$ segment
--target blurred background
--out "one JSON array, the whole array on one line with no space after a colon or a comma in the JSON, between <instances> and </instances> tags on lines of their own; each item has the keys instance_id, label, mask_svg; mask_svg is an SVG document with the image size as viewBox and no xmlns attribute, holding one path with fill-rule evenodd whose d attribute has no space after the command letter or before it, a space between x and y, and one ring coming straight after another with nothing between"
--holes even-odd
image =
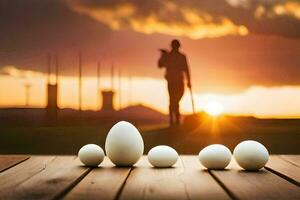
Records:
<instances>
[{"instance_id":1,"label":"blurred background","mask_svg":"<svg viewBox=\"0 0 300 200\"><path fill-rule=\"evenodd\" d=\"M222 143L233 149L236 144L245 139L254 139L264 143L271 153L300 154L300 77L300 0L155 0L149 1L127 0L96 1L92 0L0 0L0 153L11 154L21 153L30 154L75 154L82 145L89 143L97 143L103 147L106 135L110 127L119 120L125 120L133 123L140 129L146 145L145 154L153 145L164 144L174 146L179 153L196 153L207 144ZM171 40L176 38L181 41L183 51L187 57L191 72L196 114L192 114L190 94L186 91L180 104L183 115L183 124L179 127L168 127L168 92L163 70L156 67L161 48L169 49Z\"/></svg>"}]
</instances>

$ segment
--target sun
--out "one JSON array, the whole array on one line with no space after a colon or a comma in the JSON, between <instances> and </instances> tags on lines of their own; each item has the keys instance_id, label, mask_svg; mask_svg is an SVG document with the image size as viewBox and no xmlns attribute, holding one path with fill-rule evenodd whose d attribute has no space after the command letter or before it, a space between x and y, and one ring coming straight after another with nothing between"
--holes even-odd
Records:
<instances>
[{"instance_id":1,"label":"sun","mask_svg":"<svg viewBox=\"0 0 300 200\"><path fill-rule=\"evenodd\" d=\"M204 110L206 113L210 115L215 117L221 115L223 113L224 109L223 105L220 103L216 101L212 101L210 102L209 102L205 105Z\"/></svg>"}]
</instances>

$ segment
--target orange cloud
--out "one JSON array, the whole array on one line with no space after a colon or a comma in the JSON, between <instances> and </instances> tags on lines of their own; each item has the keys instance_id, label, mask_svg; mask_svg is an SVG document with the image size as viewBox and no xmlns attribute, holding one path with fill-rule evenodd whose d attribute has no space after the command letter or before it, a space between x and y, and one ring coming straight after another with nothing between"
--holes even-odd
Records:
<instances>
[{"instance_id":1,"label":"orange cloud","mask_svg":"<svg viewBox=\"0 0 300 200\"><path fill-rule=\"evenodd\" d=\"M294 17L300 19L300 2L285 2L287 3L275 5L273 8L273 12L278 15L289 15Z\"/></svg>"},{"instance_id":2,"label":"orange cloud","mask_svg":"<svg viewBox=\"0 0 300 200\"><path fill-rule=\"evenodd\" d=\"M70 4L72 10L80 14L86 15L100 22L105 24L114 30L118 30L128 28L140 33L149 34L157 33L175 36L185 36L194 39L219 37L229 35L248 35L248 30L246 26L236 24L228 18L224 16L213 16L206 12L186 6L180 6L173 2L169 1L162 1L159 11L155 12L141 13L136 5L132 3L121 3L110 6L89 6L75 2ZM165 17L165 13L168 13L168 18ZM175 20L169 20L170 17Z\"/></svg>"},{"instance_id":3,"label":"orange cloud","mask_svg":"<svg viewBox=\"0 0 300 200\"><path fill-rule=\"evenodd\" d=\"M44 74L42 73L30 70L25 70L19 69L14 66L10 65L9 65L2 67L0 70L0 74L5 75L6 75L17 78L26 78L37 77L44 76Z\"/></svg>"},{"instance_id":4,"label":"orange cloud","mask_svg":"<svg viewBox=\"0 0 300 200\"><path fill-rule=\"evenodd\" d=\"M120 4L111 8L94 8L86 7L80 4L74 3L75 4L70 4L72 9L77 13L86 15L94 19L107 25L112 29L115 30L119 30L123 25L124 27L124 23L132 18L135 12L135 7L131 4L127 3L123 4Z\"/></svg>"},{"instance_id":5,"label":"orange cloud","mask_svg":"<svg viewBox=\"0 0 300 200\"><path fill-rule=\"evenodd\" d=\"M275 4L270 7L267 7L263 5L259 5L257 6L255 11L254 16L259 19L260 18L266 17L268 18L272 18L280 16L289 16L293 18L300 19L300 2L286 1L288 2Z\"/></svg>"}]
</instances>

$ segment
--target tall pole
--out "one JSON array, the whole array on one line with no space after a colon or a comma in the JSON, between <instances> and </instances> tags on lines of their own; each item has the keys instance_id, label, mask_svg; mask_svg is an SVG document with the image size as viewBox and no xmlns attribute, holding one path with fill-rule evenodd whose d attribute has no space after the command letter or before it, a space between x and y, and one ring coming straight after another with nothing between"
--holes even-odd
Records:
<instances>
[{"instance_id":1,"label":"tall pole","mask_svg":"<svg viewBox=\"0 0 300 200\"><path fill-rule=\"evenodd\" d=\"M100 84L101 70L101 62L100 60L97 64L97 92L100 88Z\"/></svg>"},{"instance_id":2,"label":"tall pole","mask_svg":"<svg viewBox=\"0 0 300 200\"><path fill-rule=\"evenodd\" d=\"M78 85L79 83L78 88L78 97L79 111L83 110L82 109L82 55L80 51L79 54L79 80Z\"/></svg>"},{"instance_id":3,"label":"tall pole","mask_svg":"<svg viewBox=\"0 0 300 200\"><path fill-rule=\"evenodd\" d=\"M25 83L24 88L25 86L25 103L26 107L29 107L30 103L29 105L30 97L30 90L29 92L31 85L29 83Z\"/></svg>"},{"instance_id":4,"label":"tall pole","mask_svg":"<svg viewBox=\"0 0 300 200\"><path fill-rule=\"evenodd\" d=\"M55 83L56 85L56 108L58 108L59 91L59 61L58 54L56 51L55 58L55 75L56 79L55 77L56 83Z\"/></svg>"},{"instance_id":5,"label":"tall pole","mask_svg":"<svg viewBox=\"0 0 300 200\"><path fill-rule=\"evenodd\" d=\"M121 89L122 89L121 86L121 69L119 66L118 71L118 84L119 98L119 109L123 108L122 107L122 97L121 94L122 96Z\"/></svg>"},{"instance_id":6,"label":"tall pole","mask_svg":"<svg viewBox=\"0 0 300 200\"><path fill-rule=\"evenodd\" d=\"M51 68L51 55L52 54L48 53L48 57L47 60L48 58L47 69L47 84L50 84L50 80Z\"/></svg>"},{"instance_id":7,"label":"tall pole","mask_svg":"<svg viewBox=\"0 0 300 200\"><path fill-rule=\"evenodd\" d=\"M56 84L58 84L59 69L58 52L57 54L56 52L55 57L55 70Z\"/></svg>"},{"instance_id":8,"label":"tall pole","mask_svg":"<svg viewBox=\"0 0 300 200\"><path fill-rule=\"evenodd\" d=\"M129 82L128 87L129 91L128 92L128 105L130 106L132 103L132 77L130 72L129 71L128 82Z\"/></svg>"},{"instance_id":9,"label":"tall pole","mask_svg":"<svg viewBox=\"0 0 300 200\"><path fill-rule=\"evenodd\" d=\"M113 92L114 88L114 66L112 63L111 70L111 89Z\"/></svg>"},{"instance_id":10,"label":"tall pole","mask_svg":"<svg viewBox=\"0 0 300 200\"><path fill-rule=\"evenodd\" d=\"M97 64L97 94L96 92L97 96L97 102L99 105L99 109L100 107L100 89L101 91L100 87L100 83L101 71L101 62L100 60Z\"/></svg>"}]
</instances>

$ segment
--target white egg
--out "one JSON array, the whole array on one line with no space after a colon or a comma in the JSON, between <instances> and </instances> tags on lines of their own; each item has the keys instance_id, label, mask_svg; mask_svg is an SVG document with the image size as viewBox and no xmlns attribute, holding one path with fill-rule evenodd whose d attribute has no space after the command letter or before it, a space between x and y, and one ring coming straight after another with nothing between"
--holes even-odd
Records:
<instances>
[{"instance_id":1,"label":"white egg","mask_svg":"<svg viewBox=\"0 0 300 200\"><path fill-rule=\"evenodd\" d=\"M87 166L96 167L103 161L105 154L104 156L104 152L101 147L95 144L89 144L85 145L79 150L78 155L79 158L82 163Z\"/></svg>"},{"instance_id":2,"label":"white egg","mask_svg":"<svg viewBox=\"0 0 300 200\"><path fill-rule=\"evenodd\" d=\"M153 147L148 153L148 159L151 164L155 167L169 167L173 166L176 162L178 158L178 154L177 154L176 150L171 147L163 145L158 145L160 146Z\"/></svg>"},{"instance_id":3,"label":"white egg","mask_svg":"<svg viewBox=\"0 0 300 200\"><path fill-rule=\"evenodd\" d=\"M141 135L135 126L128 122L122 121L114 125L110 130L106 138L105 147L106 153L109 158L115 165L120 166L131 166L135 164L140 158L143 154L144 149L144 145L143 140Z\"/></svg>"},{"instance_id":4,"label":"white egg","mask_svg":"<svg viewBox=\"0 0 300 200\"><path fill-rule=\"evenodd\" d=\"M206 167L208 169L223 169L227 167L231 160L231 152L226 146L219 144L214 144L206 147L199 152L199 159L202 165Z\"/></svg>"},{"instance_id":5,"label":"white egg","mask_svg":"<svg viewBox=\"0 0 300 200\"><path fill-rule=\"evenodd\" d=\"M268 151L265 146L260 143L256 141L251 140L247 140L240 143L235 147L233 154L236 161L240 166L246 170L258 170L265 166L269 158L269 154Z\"/></svg>"}]
</instances>

